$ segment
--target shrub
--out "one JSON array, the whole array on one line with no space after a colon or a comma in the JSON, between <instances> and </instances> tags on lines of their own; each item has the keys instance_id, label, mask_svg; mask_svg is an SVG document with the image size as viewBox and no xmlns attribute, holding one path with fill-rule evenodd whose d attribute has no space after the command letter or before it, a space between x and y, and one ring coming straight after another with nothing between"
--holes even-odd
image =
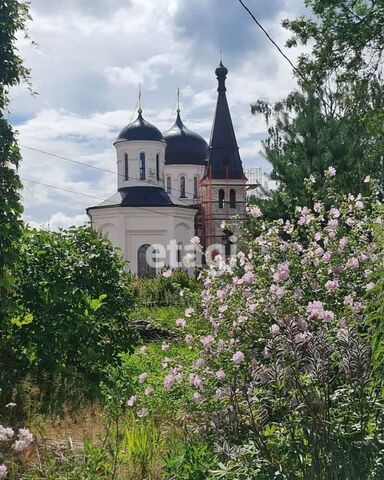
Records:
<instances>
[{"instance_id":1,"label":"shrub","mask_svg":"<svg viewBox=\"0 0 384 480\"><path fill-rule=\"evenodd\" d=\"M27 373L48 390L52 388L52 382L59 377L61 382L81 383L80 377L90 384L97 384L102 376L103 369L109 364L116 363L120 352L132 350L136 342L136 335L128 316L134 300L134 294L130 278L125 272L125 264L109 241L101 237L90 227L72 228L55 232L26 229L19 253L20 258L17 276L17 291L13 299L16 306L16 311L8 331L7 348L2 355L12 353L12 357L8 356L5 370L12 372L18 371L23 376Z\"/></svg>"},{"instance_id":2,"label":"shrub","mask_svg":"<svg viewBox=\"0 0 384 480\"><path fill-rule=\"evenodd\" d=\"M297 206L295 219L265 222L256 211L260 234L249 242L247 249L228 262L216 256L217 268L206 272L200 309L186 309L185 317L179 322L199 358L191 362L187 361L165 371L163 377L171 395L184 388L187 425L208 441L216 443L219 455L223 462L216 475L220 478L269 479L364 479L383 478L384 471L383 377L374 379L366 313L367 293L374 288L371 275L377 266L377 247L372 235L374 225L382 222L381 217L372 215L374 198L339 196L329 185L328 200L333 206L329 207L316 200L313 209ZM206 318L208 331L196 332L194 325L198 318ZM334 172L330 169L327 173L329 183ZM371 191L375 193L375 185L371 183ZM145 408L144 401L136 408Z\"/></svg>"}]
</instances>

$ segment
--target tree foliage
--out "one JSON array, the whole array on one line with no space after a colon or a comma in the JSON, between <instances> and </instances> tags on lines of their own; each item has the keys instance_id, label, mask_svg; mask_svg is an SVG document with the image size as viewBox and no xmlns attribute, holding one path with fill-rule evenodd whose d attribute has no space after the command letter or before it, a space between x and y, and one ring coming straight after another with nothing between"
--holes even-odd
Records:
<instances>
[{"instance_id":1,"label":"tree foliage","mask_svg":"<svg viewBox=\"0 0 384 480\"><path fill-rule=\"evenodd\" d=\"M28 9L28 4L14 0L9 0L0 3L0 24L1 28L0 37L0 330L4 321L4 313L6 301L9 296L10 286L12 282L12 276L10 271L14 264L16 253L15 242L20 238L22 229L21 219L22 209L20 198L21 183L17 171L21 158L14 131L9 124L6 117L6 111L9 101L9 88L24 81L28 81L29 75L29 70L23 66L22 60L18 54L16 43L16 34L21 31L26 32L26 23L29 18Z\"/></svg>"},{"instance_id":2,"label":"tree foliage","mask_svg":"<svg viewBox=\"0 0 384 480\"><path fill-rule=\"evenodd\" d=\"M311 54L301 55L297 64L299 91L293 92L284 100L271 105L264 101L259 101L252 106L253 113L260 113L264 115L268 125L268 137L264 144L267 158L272 165L272 178L278 182L278 188L270 201L265 202L266 212L277 218L285 213L291 205L310 204L310 200L302 188L303 180L313 174L320 180L323 170L332 165L338 169L338 186L342 191L357 194L364 191L363 179L369 174L377 179L382 191L384 184L384 170L383 109L384 89L382 79L384 8L382 2L346 0L307 0L305 5L311 9L311 16L284 21L283 25L293 33L287 44L289 47L313 43Z\"/></svg>"},{"instance_id":3,"label":"tree foliage","mask_svg":"<svg viewBox=\"0 0 384 480\"><path fill-rule=\"evenodd\" d=\"M25 230L19 254L20 258L17 274L17 288L13 300L17 308L17 313L11 320L12 326L8 341L13 354L8 361L14 364L22 376L25 369L39 383L44 377L50 387L52 379L59 377L68 378L77 374L92 382L98 382L104 368L117 360L119 353L129 351L135 343L136 336L128 316L134 297L131 279L125 271L125 263L109 241L101 237L90 227L72 228L58 232Z\"/></svg>"}]
</instances>

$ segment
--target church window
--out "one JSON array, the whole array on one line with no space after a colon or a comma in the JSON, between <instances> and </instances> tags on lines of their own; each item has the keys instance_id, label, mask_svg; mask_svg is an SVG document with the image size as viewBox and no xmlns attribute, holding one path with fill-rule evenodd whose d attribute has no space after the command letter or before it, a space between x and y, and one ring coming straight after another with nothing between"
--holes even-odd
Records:
<instances>
[{"instance_id":1,"label":"church window","mask_svg":"<svg viewBox=\"0 0 384 480\"><path fill-rule=\"evenodd\" d=\"M180 264L182 261L183 246L182 242L179 242L177 246L177 262Z\"/></svg>"},{"instance_id":2,"label":"church window","mask_svg":"<svg viewBox=\"0 0 384 480\"><path fill-rule=\"evenodd\" d=\"M160 179L160 158L159 154L156 154L156 178L158 182Z\"/></svg>"},{"instance_id":3,"label":"church window","mask_svg":"<svg viewBox=\"0 0 384 480\"><path fill-rule=\"evenodd\" d=\"M236 191L233 189L231 189L230 192L230 208L236 208Z\"/></svg>"},{"instance_id":4,"label":"church window","mask_svg":"<svg viewBox=\"0 0 384 480\"><path fill-rule=\"evenodd\" d=\"M166 187L167 189L167 193L170 194L172 193L171 178L169 175L167 178L167 183Z\"/></svg>"},{"instance_id":5,"label":"church window","mask_svg":"<svg viewBox=\"0 0 384 480\"><path fill-rule=\"evenodd\" d=\"M197 189L198 191L198 181L197 177L194 177L194 198L197 198L198 194Z\"/></svg>"},{"instance_id":6,"label":"church window","mask_svg":"<svg viewBox=\"0 0 384 480\"><path fill-rule=\"evenodd\" d=\"M146 153L142 152L140 154L140 180L145 180L146 176L145 165L145 154Z\"/></svg>"},{"instance_id":7,"label":"church window","mask_svg":"<svg viewBox=\"0 0 384 480\"><path fill-rule=\"evenodd\" d=\"M220 189L219 192L219 200L218 204L219 208L224 208L224 204L225 194L224 189Z\"/></svg>"},{"instance_id":8,"label":"church window","mask_svg":"<svg viewBox=\"0 0 384 480\"><path fill-rule=\"evenodd\" d=\"M156 267L156 260L158 252L156 250L153 246L148 244L144 244L139 247L137 254L138 276L146 278L154 278L157 272Z\"/></svg>"},{"instance_id":9,"label":"church window","mask_svg":"<svg viewBox=\"0 0 384 480\"><path fill-rule=\"evenodd\" d=\"M186 197L185 192L185 178L183 175L180 179L180 197L184 198Z\"/></svg>"},{"instance_id":10,"label":"church window","mask_svg":"<svg viewBox=\"0 0 384 480\"><path fill-rule=\"evenodd\" d=\"M128 180L129 176L128 175L128 155L129 154L125 153L124 158L124 174L125 180Z\"/></svg>"}]
</instances>

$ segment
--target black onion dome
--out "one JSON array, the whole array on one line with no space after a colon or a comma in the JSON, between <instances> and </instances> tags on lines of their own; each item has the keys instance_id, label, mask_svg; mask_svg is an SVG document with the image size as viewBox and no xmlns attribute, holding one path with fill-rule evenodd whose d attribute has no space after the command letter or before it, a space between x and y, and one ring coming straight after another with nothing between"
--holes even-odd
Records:
<instances>
[{"instance_id":1,"label":"black onion dome","mask_svg":"<svg viewBox=\"0 0 384 480\"><path fill-rule=\"evenodd\" d=\"M169 130L163 134L167 144L165 154L165 165L183 164L205 165L208 151L208 145L203 137L187 128L183 123L180 117L180 113L178 110L176 122Z\"/></svg>"},{"instance_id":2,"label":"black onion dome","mask_svg":"<svg viewBox=\"0 0 384 480\"><path fill-rule=\"evenodd\" d=\"M159 129L150 123L145 120L142 115L142 111L143 110L139 109L137 119L133 122L124 127L119 134L115 142L126 140L140 140L159 141L164 142L164 138L162 134Z\"/></svg>"}]
</instances>

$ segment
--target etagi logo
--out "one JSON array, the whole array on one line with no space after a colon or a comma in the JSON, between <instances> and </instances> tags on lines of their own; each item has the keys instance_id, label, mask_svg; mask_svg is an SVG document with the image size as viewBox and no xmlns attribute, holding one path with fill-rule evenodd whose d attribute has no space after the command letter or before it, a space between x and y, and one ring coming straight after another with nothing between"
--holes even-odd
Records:
<instances>
[{"instance_id":1,"label":"etagi logo","mask_svg":"<svg viewBox=\"0 0 384 480\"><path fill-rule=\"evenodd\" d=\"M149 267L160 270L166 267L171 269L184 268L188 269L199 268L207 266L216 270L222 270L227 263L232 264L232 262L237 260L238 248L236 235L231 235L228 239L227 245L219 243L212 244L204 251L197 236L192 238L190 244L183 246L174 239L171 240L167 246L160 244L152 244L147 249L145 258Z\"/></svg>"}]
</instances>

